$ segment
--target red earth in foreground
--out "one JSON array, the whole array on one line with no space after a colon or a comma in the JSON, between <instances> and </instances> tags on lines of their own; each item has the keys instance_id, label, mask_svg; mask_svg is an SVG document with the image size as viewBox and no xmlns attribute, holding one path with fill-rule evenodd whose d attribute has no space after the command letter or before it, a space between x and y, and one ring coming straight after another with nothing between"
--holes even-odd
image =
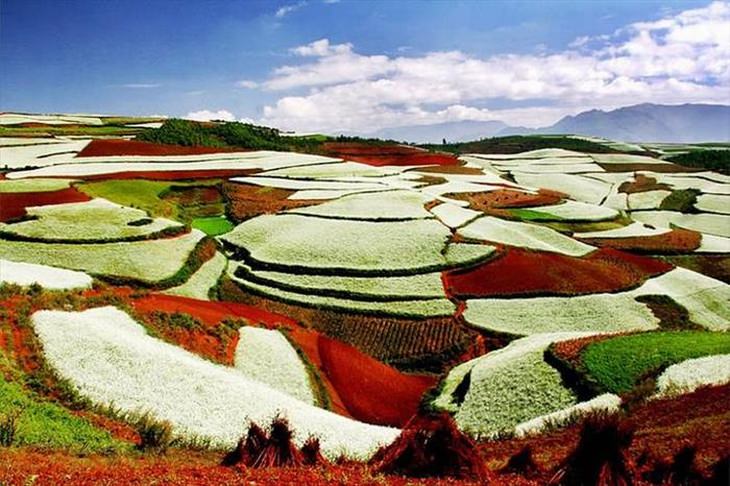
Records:
<instances>
[{"instance_id":1,"label":"red earth in foreground","mask_svg":"<svg viewBox=\"0 0 730 486\"><path fill-rule=\"evenodd\" d=\"M356 419L370 423L402 427L416 412L424 392L436 384L436 378L431 376L405 374L361 352L354 347L342 342L323 336L319 336L319 351L322 362L322 370L333 384L351 415Z\"/></svg>"}]
</instances>

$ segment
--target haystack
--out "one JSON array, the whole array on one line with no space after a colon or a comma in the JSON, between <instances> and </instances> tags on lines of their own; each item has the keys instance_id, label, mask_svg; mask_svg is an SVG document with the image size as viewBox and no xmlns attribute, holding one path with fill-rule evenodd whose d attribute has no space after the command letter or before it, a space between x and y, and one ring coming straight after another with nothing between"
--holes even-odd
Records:
<instances>
[{"instance_id":1,"label":"haystack","mask_svg":"<svg viewBox=\"0 0 730 486\"><path fill-rule=\"evenodd\" d=\"M530 478L537 477L540 473L540 468L534 461L531 447L528 445L523 448L509 459L507 464L499 471L502 474L518 474Z\"/></svg>"},{"instance_id":2,"label":"haystack","mask_svg":"<svg viewBox=\"0 0 730 486\"><path fill-rule=\"evenodd\" d=\"M453 478L487 480L487 471L474 442L460 431L451 416L445 412L436 415L424 416L416 416L407 423L399 437L390 445L380 449L370 461L377 472L415 477L449 477Z\"/></svg>"},{"instance_id":3,"label":"haystack","mask_svg":"<svg viewBox=\"0 0 730 486\"><path fill-rule=\"evenodd\" d=\"M242 466L260 468L296 466L304 465L304 457L301 451L297 448L292 439L293 435L288 422L285 418L278 416L272 420L269 435L259 426L254 423L250 424L246 438L240 440L236 448L224 458L223 464L230 466Z\"/></svg>"},{"instance_id":4,"label":"haystack","mask_svg":"<svg viewBox=\"0 0 730 486\"><path fill-rule=\"evenodd\" d=\"M634 466L628 454L628 449L632 442L634 433L633 429L619 420L618 416L601 414L589 417L585 420L577 447L567 458L550 481L551 485L580 486L586 485L605 486L631 486L634 482Z\"/></svg>"}]
</instances>

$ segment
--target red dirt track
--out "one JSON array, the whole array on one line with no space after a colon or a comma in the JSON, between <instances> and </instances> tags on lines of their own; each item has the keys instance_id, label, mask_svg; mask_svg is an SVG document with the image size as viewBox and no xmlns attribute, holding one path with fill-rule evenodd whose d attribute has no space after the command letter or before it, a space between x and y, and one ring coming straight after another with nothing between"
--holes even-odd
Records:
<instances>
[{"instance_id":1,"label":"red dirt track","mask_svg":"<svg viewBox=\"0 0 730 486\"><path fill-rule=\"evenodd\" d=\"M319 336L319 351L322 362L322 369L337 390L350 414L356 419L370 423L401 427L416 413L421 398L425 391L435 385L436 377L421 375L407 375L361 352L354 347L342 342L323 336Z\"/></svg>"},{"instance_id":2,"label":"red dirt track","mask_svg":"<svg viewBox=\"0 0 730 486\"><path fill-rule=\"evenodd\" d=\"M55 191L39 192L0 193L0 221L7 221L7 220L21 217L26 214L26 207L50 205L57 204L90 201L90 197L74 188L68 188Z\"/></svg>"},{"instance_id":3,"label":"red dirt track","mask_svg":"<svg viewBox=\"0 0 730 486\"><path fill-rule=\"evenodd\" d=\"M444 273L445 288L449 295L461 297L474 297L535 294L542 295L572 295L619 291L637 286L648 278L669 271L674 266L659 260L627 253L608 248L601 249L583 258L571 257L559 254L511 248L502 256L472 269Z\"/></svg>"},{"instance_id":4,"label":"red dirt track","mask_svg":"<svg viewBox=\"0 0 730 486\"><path fill-rule=\"evenodd\" d=\"M122 139L97 139L90 142L76 157L107 156L140 155L140 156L155 155L195 155L228 152L245 152L245 149L240 149L205 147L195 146L195 147L172 145L157 144L148 142Z\"/></svg>"}]
</instances>

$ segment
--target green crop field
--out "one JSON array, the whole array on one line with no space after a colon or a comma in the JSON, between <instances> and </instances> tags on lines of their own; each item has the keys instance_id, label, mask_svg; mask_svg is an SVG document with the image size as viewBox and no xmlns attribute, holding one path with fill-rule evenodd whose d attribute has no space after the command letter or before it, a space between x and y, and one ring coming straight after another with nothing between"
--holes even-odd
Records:
<instances>
[{"instance_id":1,"label":"green crop field","mask_svg":"<svg viewBox=\"0 0 730 486\"><path fill-rule=\"evenodd\" d=\"M217 236L231 231L235 225L224 216L214 216L210 217L195 218L192 222L192 227L200 230L210 236Z\"/></svg>"},{"instance_id":2,"label":"green crop field","mask_svg":"<svg viewBox=\"0 0 730 486\"><path fill-rule=\"evenodd\" d=\"M616 393L624 393L629 391L645 376L659 372L668 366L685 360L709 355L730 353L730 334L719 332L688 331L678 332L653 332L617 337L589 345L583 352L582 357L587 372L609 391Z\"/></svg>"}]
</instances>

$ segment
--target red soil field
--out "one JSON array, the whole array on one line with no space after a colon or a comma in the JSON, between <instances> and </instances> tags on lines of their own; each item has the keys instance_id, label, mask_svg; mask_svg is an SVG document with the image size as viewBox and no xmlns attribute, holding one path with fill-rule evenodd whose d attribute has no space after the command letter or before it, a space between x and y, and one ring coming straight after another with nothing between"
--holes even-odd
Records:
<instances>
[{"instance_id":1,"label":"red soil field","mask_svg":"<svg viewBox=\"0 0 730 486\"><path fill-rule=\"evenodd\" d=\"M220 148L211 147L167 145L134 140L118 139L97 139L91 141L82 151L77 154L77 157L106 156L139 155L143 156L150 155L195 155L226 152L244 152L248 150L242 149Z\"/></svg>"},{"instance_id":2,"label":"red soil field","mask_svg":"<svg viewBox=\"0 0 730 486\"><path fill-rule=\"evenodd\" d=\"M631 251L658 253L686 253L691 252L699 247L701 243L701 234L695 231L680 229L673 229L672 231L660 235L644 237L614 238L585 238L580 240L588 244L595 246L612 248Z\"/></svg>"},{"instance_id":3,"label":"red soil field","mask_svg":"<svg viewBox=\"0 0 730 486\"><path fill-rule=\"evenodd\" d=\"M448 479L420 479L397 476L375 475L369 466L356 463L334 464L318 467L249 468L241 469L219 465L223 454L171 450L165 455L150 455L139 458L95 456L77 457L59 453L50 453L3 447L0 451L0 480L9 486L24 486L31 483L36 486L91 486L104 485L149 486L155 484L163 484L171 486L234 486L255 485L262 486L303 485L314 486L356 484L366 486L441 486L476 485L480 483ZM517 476L498 479L500 486L517 486L538 485Z\"/></svg>"},{"instance_id":4,"label":"red soil field","mask_svg":"<svg viewBox=\"0 0 730 486\"><path fill-rule=\"evenodd\" d=\"M323 145L326 155L332 156L376 166L392 165L397 166L426 165L459 165L458 159L451 154L435 153L412 147L394 144L390 145L373 145L360 143L342 142L328 142Z\"/></svg>"},{"instance_id":5,"label":"red soil field","mask_svg":"<svg viewBox=\"0 0 730 486\"><path fill-rule=\"evenodd\" d=\"M209 325L215 325L225 318L242 318L254 324L259 324L269 327L283 326L288 327L294 327L298 325L294 320L282 315L269 312L255 307L237 303L213 301L205 301L184 297L153 293L138 299L133 300L132 304L137 311L144 312L160 311L167 312L177 312L189 314L194 317Z\"/></svg>"},{"instance_id":6,"label":"red soil field","mask_svg":"<svg viewBox=\"0 0 730 486\"><path fill-rule=\"evenodd\" d=\"M673 266L663 261L609 249L601 249L583 258L571 257L559 254L511 248L502 256L471 269L448 272L444 273L444 283L448 295L460 297L474 297L516 295L574 295L604 292L614 292L638 286L647 278L658 275L670 270Z\"/></svg>"},{"instance_id":7,"label":"red soil field","mask_svg":"<svg viewBox=\"0 0 730 486\"><path fill-rule=\"evenodd\" d=\"M5 221L24 216L26 207L50 205L65 203L90 201L90 197L75 188L72 187L55 191L41 192L0 193L0 221Z\"/></svg>"},{"instance_id":8,"label":"red soil field","mask_svg":"<svg viewBox=\"0 0 730 486\"><path fill-rule=\"evenodd\" d=\"M633 193L637 193L655 190L667 190L671 191L673 189L668 184L658 183L656 179L642 174L637 174L634 178L634 182L623 182L619 187L618 191L629 194Z\"/></svg>"},{"instance_id":9,"label":"red soil field","mask_svg":"<svg viewBox=\"0 0 730 486\"><path fill-rule=\"evenodd\" d=\"M225 182L222 187L223 193L227 202L228 214L236 223L249 218L263 214L275 214L285 210L321 203L325 200L291 200L287 198L297 191L277 188L271 188L239 183Z\"/></svg>"},{"instance_id":10,"label":"red soil field","mask_svg":"<svg viewBox=\"0 0 730 486\"><path fill-rule=\"evenodd\" d=\"M355 419L375 424L401 427L416 413L421 398L425 391L435 385L436 377L424 375L408 375L380 362L345 343L321 335L318 342L323 371L334 385L348 410Z\"/></svg>"},{"instance_id":11,"label":"red soil field","mask_svg":"<svg viewBox=\"0 0 730 486\"><path fill-rule=\"evenodd\" d=\"M509 189L501 189L492 191L484 192L451 193L444 196L454 199L468 201L472 209L483 211L488 211L493 209L520 208L557 204L566 196L554 191L540 189L537 194L532 194L517 190Z\"/></svg>"}]
</instances>

